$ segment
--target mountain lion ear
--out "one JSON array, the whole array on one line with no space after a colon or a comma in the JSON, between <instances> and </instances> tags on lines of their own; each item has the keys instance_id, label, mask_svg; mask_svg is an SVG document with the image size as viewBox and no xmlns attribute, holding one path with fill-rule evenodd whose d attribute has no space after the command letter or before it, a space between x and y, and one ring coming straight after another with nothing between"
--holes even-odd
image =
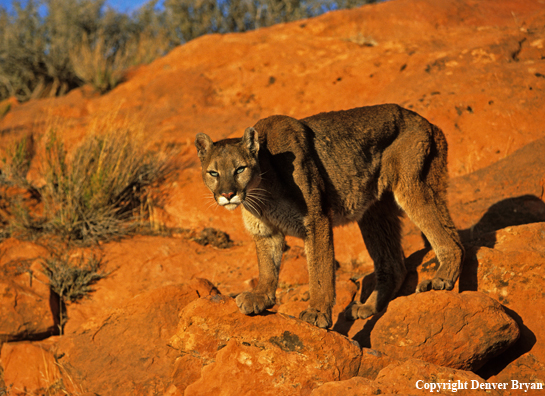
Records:
<instances>
[{"instance_id":1,"label":"mountain lion ear","mask_svg":"<svg viewBox=\"0 0 545 396\"><path fill-rule=\"evenodd\" d=\"M256 155L259 150L258 134L256 130L254 128L250 127L245 130L243 138L243 143L244 145L252 155Z\"/></svg>"},{"instance_id":2,"label":"mountain lion ear","mask_svg":"<svg viewBox=\"0 0 545 396\"><path fill-rule=\"evenodd\" d=\"M209 136L203 133L200 133L196 135L195 145L197 149L199 160L203 161L206 155L209 151L211 147L213 144L213 142Z\"/></svg>"}]
</instances>

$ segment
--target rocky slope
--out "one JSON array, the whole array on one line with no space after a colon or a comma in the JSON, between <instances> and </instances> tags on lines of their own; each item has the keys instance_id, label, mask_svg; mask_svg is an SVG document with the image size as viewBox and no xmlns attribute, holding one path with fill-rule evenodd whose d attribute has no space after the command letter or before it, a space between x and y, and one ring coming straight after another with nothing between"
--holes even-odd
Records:
<instances>
[{"instance_id":1,"label":"rocky slope","mask_svg":"<svg viewBox=\"0 0 545 396\"><path fill-rule=\"evenodd\" d=\"M109 116L128 117L142 124L149 142L179 146L182 170L167 190L161 219L166 225L199 231L210 226L228 233L235 245L226 249L201 245L181 234L170 236L139 236L101 245L108 277L98 282L90 298L68 306L65 336L54 336L58 323L58 304L39 271L41 257L47 254L47 246L10 239L0 242L0 393L19 394L181 395L228 394L424 394L432 383L466 383L493 394L523 394L525 389L512 389L514 382L542 385L545 381L545 200L545 112L545 4L540 0L395 0L354 10L332 12L317 18L241 34L213 35L196 39L151 64L131 71L125 83L102 97L85 87L60 98L13 104L0 122L0 141L4 147L30 131L39 136L53 116L73 125L63 137L70 148L76 145L94 119ZM419 279L431 276L437 263L433 253L426 249L416 228L406 221L404 246L410 273L399 296L385 312L365 321L346 322L341 314L346 305L373 286L372 265L356 227L336 229L337 291L333 330L318 330L294 318L308 303L306 264L301 241L289 238L281 272L279 303L269 314L250 318L239 313L230 296L250 288L257 275L254 246L244 231L239 214L209 208L192 142L196 133L205 131L215 139L240 135L244 128L273 113L302 117L319 112L393 101L418 112L442 128L448 139L451 182L449 197L452 214L467 247L464 269L455 292L411 294ZM39 185L36 159L28 176Z\"/></svg>"}]
</instances>

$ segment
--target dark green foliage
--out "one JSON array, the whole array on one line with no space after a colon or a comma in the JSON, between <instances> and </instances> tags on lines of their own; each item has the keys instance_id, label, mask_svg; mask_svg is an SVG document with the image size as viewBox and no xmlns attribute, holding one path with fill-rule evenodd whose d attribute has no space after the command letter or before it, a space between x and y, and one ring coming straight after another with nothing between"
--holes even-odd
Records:
<instances>
[{"instance_id":1,"label":"dark green foliage","mask_svg":"<svg viewBox=\"0 0 545 396\"><path fill-rule=\"evenodd\" d=\"M123 80L124 72L128 67L149 62L165 54L175 46L186 42L204 34L215 33L240 32L314 16L333 9L350 8L378 0L165 0L163 10L157 9L157 0L152 0L130 16L105 7L105 0L29 0L23 3L13 0L14 13L10 14L0 6L0 100L12 96L22 101L34 98L61 95L76 87L90 83L101 93L113 88Z\"/></svg>"}]
</instances>

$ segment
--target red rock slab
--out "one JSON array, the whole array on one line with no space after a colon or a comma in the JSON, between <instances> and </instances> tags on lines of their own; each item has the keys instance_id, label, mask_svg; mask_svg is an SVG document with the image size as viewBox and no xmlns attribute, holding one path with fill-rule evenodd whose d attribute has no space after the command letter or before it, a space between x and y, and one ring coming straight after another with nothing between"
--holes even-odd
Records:
<instances>
[{"instance_id":1,"label":"red rock slab","mask_svg":"<svg viewBox=\"0 0 545 396\"><path fill-rule=\"evenodd\" d=\"M477 370L485 363L503 352L517 340L520 334L517 324L503 309L500 303L480 292L464 292L459 294L451 291L431 291L398 298L390 303L385 313L377 322L371 333L371 347L396 359L403 360L414 358L424 360L438 365L467 370Z\"/></svg>"},{"instance_id":2,"label":"red rock slab","mask_svg":"<svg viewBox=\"0 0 545 396\"><path fill-rule=\"evenodd\" d=\"M290 395L309 394L311 390L325 382L350 378L358 373L361 357L361 351L358 345L337 333L317 328L292 317L277 313L266 313L249 317L241 313L232 298L218 295L192 302L183 310L176 334L169 343L183 356L188 356L184 378L190 370L196 375L200 373L199 379L185 389L185 395L212 395L223 389L250 394L273 395L283 394Z\"/></svg>"},{"instance_id":3,"label":"red rock slab","mask_svg":"<svg viewBox=\"0 0 545 396\"><path fill-rule=\"evenodd\" d=\"M113 309L103 316L87 322L74 333L60 338L56 352L59 357L59 361L71 376L87 391L99 394L134 395L146 395L153 390L165 393L172 383L170 378L177 352L168 346L168 340L176 330L179 313L185 305L202 296L218 293L212 284L205 280L196 280L192 284L170 285L151 290L135 297L119 308Z\"/></svg>"}]
</instances>

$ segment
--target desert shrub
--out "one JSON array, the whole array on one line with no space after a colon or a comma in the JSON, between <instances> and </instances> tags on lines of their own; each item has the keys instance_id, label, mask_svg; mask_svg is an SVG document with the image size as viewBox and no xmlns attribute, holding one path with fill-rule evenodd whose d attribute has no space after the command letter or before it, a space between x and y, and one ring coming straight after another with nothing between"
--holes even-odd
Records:
<instances>
[{"instance_id":1,"label":"desert shrub","mask_svg":"<svg viewBox=\"0 0 545 396\"><path fill-rule=\"evenodd\" d=\"M62 143L54 129L50 131L45 146L44 173L46 184L41 190L44 203L48 229L71 240L86 243L118 237L133 231L142 225L144 220L153 208L154 203L152 187L161 184L174 170L173 157L161 151L147 150L141 136L129 125L105 130L107 122L97 121L92 131L69 159Z\"/></svg>"},{"instance_id":2,"label":"desert shrub","mask_svg":"<svg viewBox=\"0 0 545 396\"><path fill-rule=\"evenodd\" d=\"M30 134L15 142L12 146L8 146L4 156L1 161L2 165L0 176L0 182L10 184L15 184L23 187L28 185L26 178L33 156L34 158L35 151L34 138L32 134Z\"/></svg>"},{"instance_id":3,"label":"desert shrub","mask_svg":"<svg viewBox=\"0 0 545 396\"><path fill-rule=\"evenodd\" d=\"M283 23L316 16L331 10L360 6L364 4L376 2L377 0L231 0L224 1L212 0L165 0L165 23L169 30L171 40L177 44L183 43L205 34L214 33L242 32L279 23Z\"/></svg>"},{"instance_id":4,"label":"desert shrub","mask_svg":"<svg viewBox=\"0 0 545 396\"><path fill-rule=\"evenodd\" d=\"M91 84L102 93L114 87L123 80L124 71L131 66L147 63L165 54L175 46L205 34L214 33L240 32L318 15L330 10L353 7L378 0L165 0L162 10L157 7L158 0L150 1L130 16L105 7L105 0L29 0L22 2L14 0L11 15L0 5L0 100L13 95L21 101L40 97L60 95L84 84Z\"/></svg>"},{"instance_id":5,"label":"desert shrub","mask_svg":"<svg viewBox=\"0 0 545 396\"><path fill-rule=\"evenodd\" d=\"M102 270L103 263L102 258L94 256L96 255L85 256L81 254L75 255L69 253L61 254L54 252L50 257L42 260L42 272L47 276L51 290L57 294L59 298L59 329L61 334L66 321L65 308L66 304L73 303L78 301L88 296L93 290L93 285L100 280L110 275Z\"/></svg>"},{"instance_id":6,"label":"desert shrub","mask_svg":"<svg viewBox=\"0 0 545 396\"><path fill-rule=\"evenodd\" d=\"M81 43L74 47L70 54L70 58L73 63L74 71L81 80L92 85L99 92L104 93L118 85L122 81L125 71L129 64L128 59L129 54L124 51L107 52L107 40L102 30L94 34L91 39L87 34L83 35Z\"/></svg>"},{"instance_id":7,"label":"desert shrub","mask_svg":"<svg viewBox=\"0 0 545 396\"><path fill-rule=\"evenodd\" d=\"M113 88L123 81L124 75L127 69L133 66L149 63L158 57L166 54L171 47L160 15L154 8L157 1L153 1L143 6L132 16L118 13L110 9L104 13L96 28L84 31L80 40L70 49L70 57L75 73L83 82L93 85L98 91L103 93Z\"/></svg>"},{"instance_id":8,"label":"desert shrub","mask_svg":"<svg viewBox=\"0 0 545 396\"><path fill-rule=\"evenodd\" d=\"M54 253L48 258L42 260L42 271L48 278L51 289L66 303L71 303L76 302L87 296L93 291L92 287L95 283L109 275L101 270L103 264L102 259L92 255L88 257L82 255L60 254Z\"/></svg>"},{"instance_id":9,"label":"desert shrub","mask_svg":"<svg viewBox=\"0 0 545 396\"><path fill-rule=\"evenodd\" d=\"M28 182L26 177L35 149L34 138L30 135L8 147L0 173L0 239L10 236L34 240L49 234L60 236L66 242L86 245L119 237L136 232L146 233L164 231L154 216L156 209L162 202L161 186L177 169L175 147L147 147L140 124L120 117L115 112L108 116L91 121L84 140L69 154L60 136L66 134L70 126L53 120L41 140L36 159L39 170L38 179L42 180L43 185L37 187Z\"/></svg>"}]
</instances>

